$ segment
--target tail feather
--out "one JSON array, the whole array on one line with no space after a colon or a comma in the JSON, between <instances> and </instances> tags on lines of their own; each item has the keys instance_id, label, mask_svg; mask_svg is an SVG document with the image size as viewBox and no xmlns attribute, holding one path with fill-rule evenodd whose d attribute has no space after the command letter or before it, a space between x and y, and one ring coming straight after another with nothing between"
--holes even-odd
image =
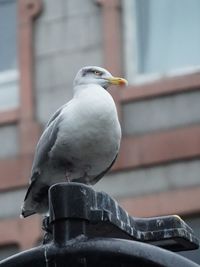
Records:
<instances>
[{"instance_id":1,"label":"tail feather","mask_svg":"<svg viewBox=\"0 0 200 267\"><path fill-rule=\"evenodd\" d=\"M33 180L30 184L27 190L24 200L24 202L21 209L21 213L20 217L23 218L25 218L31 215L36 213L32 207L32 192L34 189L35 181L37 180Z\"/></svg>"},{"instance_id":2,"label":"tail feather","mask_svg":"<svg viewBox=\"0 0 200 267\"><path fill-rule=\"evenodd\" d=\"M24 202L22 207L21 216L22 217L24 218L34 214L37 213L42 213L47 212L48 208L48 193L49 185L41 183L40 182L38 179L33 181L32 181L29 187L25 196Z\"/></svg>"}]
</instances>

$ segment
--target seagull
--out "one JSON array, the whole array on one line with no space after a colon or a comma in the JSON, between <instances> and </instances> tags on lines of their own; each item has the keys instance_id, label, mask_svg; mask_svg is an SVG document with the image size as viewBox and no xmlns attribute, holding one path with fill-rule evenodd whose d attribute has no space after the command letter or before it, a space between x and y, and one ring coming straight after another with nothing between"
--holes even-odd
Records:
<instances>
[{"instance_id":1,"label":"seagull","mask_svg":"<svg viewBox=\"0 0 200 267\"><path fill-rule=\"evenodd\" d=\"M103 68L94 66L86 66L79 70L74 80L73 87L73 98L58 109L48 122L41 136L37 145L33 161L29 186L22 206L21 217L27 217L35 213L44 214L48 212L48 190L51 185L61 182L77 182L92 185L102 178L115 162L119 151L121 138L121 129L114 100L107 89L110 85L116 85L123 86L127 84L126 80L122 78L112 76L108 71Z\"/></svg>"}]
</instances>

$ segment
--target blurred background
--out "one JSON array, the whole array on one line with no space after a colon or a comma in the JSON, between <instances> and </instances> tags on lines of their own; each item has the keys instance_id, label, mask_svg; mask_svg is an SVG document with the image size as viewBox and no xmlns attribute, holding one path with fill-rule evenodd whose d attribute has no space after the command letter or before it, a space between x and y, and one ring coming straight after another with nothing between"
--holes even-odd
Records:
<instances>
[{"instance_id":1,"label":"blurred background","mask_svg":"<svg viewBox=\"0 0 200 267\"><path fill-rule=\"evenodd\" d=\"M26 190L36 143L46 122L55 110L72 97L72 84L75 74L84 65L95 65L105 67L115 75L119 75L128 79L129 86L120 90L114 87L110 91L116 102L123 132L123 137L119 157L111 172L94 187L98 190L102 190L114 196L131 215L142 217L178 214L193 228L197 236L200 236L200 70L200 0L63 0L0 0L0 260L16 252L38 245L42 239L41 218L37 215L23 220L19 219L20 209ZM200 264L200 250L182 253Z\"/></svg>"}]
</instances>

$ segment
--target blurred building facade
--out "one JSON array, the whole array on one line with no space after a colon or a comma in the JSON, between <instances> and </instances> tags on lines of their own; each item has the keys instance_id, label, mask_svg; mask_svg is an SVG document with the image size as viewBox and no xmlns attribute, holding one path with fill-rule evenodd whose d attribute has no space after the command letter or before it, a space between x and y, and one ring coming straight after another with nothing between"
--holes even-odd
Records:
<instances>
[{"instance_id":1,"label":"blurred building facade","mask_svg":"<svg viewBox=\"0 0 200 267\"><path fill-rule=\"evenodd\" d=\"M200 61L199 46L200 2L196 0L149 0L38 0L0 0L0 151L0 258L38 244L42 237L40 217L36 216L23 220L19 219L20 207L25 194L36 143L46 122L55 110L72 97L72 82L77 71L84 65L95 65L104 67L114 74L126 77L129 81L129 87L121 90L115 88L109 89L116 102L123 131L123 137L119 157L111 172L94 187L113 195L130 214L143 217L173 214L179 214L193 227L197 235L200 235L200 92ZM186 255L200 263L199 252L190 252Z\"/></svg>"}]
</instances>

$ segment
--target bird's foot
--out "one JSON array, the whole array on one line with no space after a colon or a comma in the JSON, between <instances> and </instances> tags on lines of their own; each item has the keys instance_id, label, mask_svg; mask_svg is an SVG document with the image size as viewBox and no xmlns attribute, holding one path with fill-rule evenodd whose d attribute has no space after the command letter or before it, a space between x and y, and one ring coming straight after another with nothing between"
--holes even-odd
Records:
<instances>
[{"instance_id":1,"label":"bird's foot","mask_svg":"<svg viewBox=\"0 0 200 267\"><path fill-rule=\"evenodd\" d=\"M42 244L46 244L51 242L53 237L52 236L52 227L50 223L49 222L49 216L45 216L42 223L42 229L45 231Z\"/></svg>"}]
</instances>

